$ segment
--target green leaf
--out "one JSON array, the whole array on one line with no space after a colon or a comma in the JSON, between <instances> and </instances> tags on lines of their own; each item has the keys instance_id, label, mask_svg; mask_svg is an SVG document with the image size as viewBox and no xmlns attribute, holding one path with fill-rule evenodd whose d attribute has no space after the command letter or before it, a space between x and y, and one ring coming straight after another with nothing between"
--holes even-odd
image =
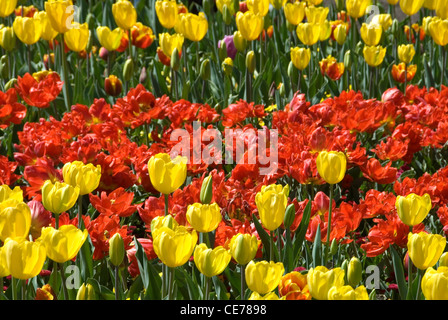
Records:
<instances>
[{"instance_id":1,"label":"green leaf","mask_svg":"<svg viewBox=\"0 0 448 320\"><path fill-rule=\"evenodd\" d=\"M298 259L302 249L302 245L307 231L310 220L311 213L311 209L312 201L308 201L308 202L304 210L300 224L294 238L294 256L296 257L296 261Z\"/></svg>"},{"instance_id":2,"label":"green leaf","mask_svg":"<svg viewBox=\"0 0 448 320\"><path fill-rule=\"evenodd\" d=\"M254 216L253 218L254 224L259 235L261 239L263 246L268 253L270 249L270 244L271 240L270 236L262 226L258 219ZM274 250L274 257L269 257L270 260L274 261L278 261L279 254L277 248L277 246L273 245Z\"/></svg>"},{"instance_id":3,"label":"green leaf","mask_svg":"<svg viewBox=\"0 0 448 320\"><path fill-rule=\"evenodd\" d=\"M401 299L406 299L407 293L407 284L405 278L403 264L401 259L397 251L391 246L390 247L392 258L393 267L400 295Z\"/></svg>"},{"instance_id":4,"label":"green leaf","mask_svg":"<svg viewBox=\"0 0 448 320\"><path fill-rule=\"evenodd\" d=\"M313 266L314 268L318 266L323 265L322 252L321 233L320 224L317 229L313 246L312 252L313 262Z\"/></svg>"},{"instance_id":5,"label":"green leaf","mask_svg":"<svg viewBox=\"0 0 448 320\"><path fill-rule=\"evenodd\" d=\"M225 286L223 282L216 276L215 275L212 279L214 286L217 298L219 299L217 300L228 300L227 291Z\"/></svg>"},{"instance_id":6,"label":"green leaf","mask_svg":"<svg viewBox=\"0 0 448 320\"><path fill-rule=\"evenodd\" d=\"M143 248L136 238L134 236L134 241L137 249L136 256L140 273L142 279L143 285L146 291L145 298L153 300L161 300L161 279L158 273L152 264L148 262L146 255Z\"/></svg>"}]
</instances>

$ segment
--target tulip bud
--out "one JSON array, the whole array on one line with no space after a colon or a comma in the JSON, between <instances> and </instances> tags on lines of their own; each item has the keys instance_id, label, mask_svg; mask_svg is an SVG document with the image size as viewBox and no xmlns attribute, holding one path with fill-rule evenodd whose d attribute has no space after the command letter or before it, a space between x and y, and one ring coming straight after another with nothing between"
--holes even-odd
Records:
<instances>
[{"instance_id":1,"label":"tulip bud","mask_svg":"<svg viewBox=\"0 0 448 320\"><path fill-rule=\"evenodd\" d=\"M355 48L355 52L359 55L361 55L361 54L363 51L364 46L363 42L360 41L360 43L359 41Z\"/></svg>"},{"instance_id":2,"label":"tulip bud","mask_svg":"<svg viewBox=\"0 0 448 320\"><path fill-rule=\"evenodd\" d=\"M16 45L16 37L14 33L13 28L9 27L4 27L4 28L0 30L1 40L0 38L1 46L7 51L11 51L15 49Z\"/></svg>"},{"instance_id":3,"label":"tulip bud","mask_svg":"<svg viewBox=\"0 0 448 320\"><path fill-rule=\"evenodd\" d=\"M232 17L227 6L227 5L224 4L223 7L222 16L223 14L223 19L226 25L229 25L231 23L231 19Z\"/></svg>"},{"instance_id":4,"label":"tulip bud","mask_svg":"<svg viewBox=\"0 0 448 320\"><path fill-rule=\"evenodd\" d=\"M256 59L254 51L249 51L246 56L246 67L251 75L252 74L253 74L255 70L256 66Z\"/></svg>"},{"instance_id":5,"label":"tulip bud","mask_svg":"<svg viewBox=\"0 0 448 320\"><path fill-rule=\"evenodd\" d=\"M129 58L126 61L123 68L123 78L126 82L130 81L134 72L134 65L133 60Z\"/></svg>"},{"instance_id":6,"label":"tulip bud","mask_svg":"<svg viewBox=\"0 0 448 320\"><path fill-rule=\"evenodd\" d=\"M337 240L335 239L333 239L331 243L330 250L330 255L332 256L336 254L338 250L339 245Z\"/></svg>"},{"instance_id":7,"label":"tulip bud","mask_svg":"<svg viewBox=\"0 0 448 320\"><path fill-rule=\"evenodd\" d=\"M85 49L87 53L90 53L92 51L93 45L93 39L92 32L93 31L89 30L89 36L87 44L86 49Z\"/></svg>"},{"instance_id":8,"label":"tulip bud","mask_svg":"<svg viewBox=\"0 0 448 320\"><path fill-rule=\"evenodd\" d=\"M180 67L180 62L179 53L177 48L174 48L171 57L171 63L170 65L173 70L174 71L178 71Z\"/></svg>"},{"instance_id":9,"label":"tulip bud","mask_svg":"<svg viewBox=\"0 0 448 320\"><path fill-rule=\"evenodd\" d=\"M9 60L7 55L5 55L0 58L0 74L1 78L6 79L9 77Z\"/></svg>"},{"instance_id":10,"label":"tulip bud","mask_svg":"<svg viewBox=\"0 0 448 320\"><path fill-rule=\"evenodd\" d=\"M344 10L345 6L344 1L342 0L335 0L336 7L338 12L339 12L343 10Z\"/></svg>"},{"instance_id":11,"label":"tulip bud","mask_svg":"<svg viewBox=\"0 0 448 320\"><path fill-rule=\"evenodd\" d=\"M235 30L233 39L235 47L238 51L243 52L246 50L247 46L247 40L242 36L241 32Z\"/></svg>"},{"instance_id":12,"label":"tulip bud","mask_svg":"<svg viewBox=\"0 0 448 320\"><path fill-rule=\"evenodd\" d=\"M352 58L351 51L349 50L347 50L344 56L344 65L348 72L352 71L351 70L352 62Z\"/></svg>"},{"instance_id":13,"label":"tulip bud","mask_svg":"<svg viewBox=\"0 0 448 320\"><path fill-rule=\"evenodd\" d=\"M233 60L231 58L227 57L228 58L225 58L222 64L223 72L224 70L225 75L230 76L232 75L233 69Z\"/></svg>"},{"instance_id":14,"label":"tulip bud","mask_svg":"<svg viewBox=\"0 0 448 320\"><path fill-rule=\"evenodd\" d=\"M115 97L119 95L122 91L122 83L120 79L113 75L110 75L109 77L105 79L105 90L107 94L113 97Z\"/></svg>"},{"instance_id":15,"label":"tulip bud","mask_svg":"<svg viewBox=\"0 0 448 320\"><path fill-rule=\"evenodd\" d=\"M392 23L391 29L391 33L396 37L398 32L399 32L399 23L397 19L394 19Z\"/></svg>"},{"instance_id":16,"label":"tulip bud","mask_svg":"<svg viewBox=\"0 0 448 320\"><path fill-rule=\"evenodd\" d=\"M345 273L345 283L347 283L348 266L348 260L346 259L342 262L341 267L341 269L343 269Z\"/></svg>"},{"instance_id":17,"label":"tulip bud","mask_svg":"<svg viewBox=\"0 0 448 320\"><path fill-rule=\"evenodd\" d=\"M204 179L201 187L200 196L200 202L203 204L210 204L211 201L213 196L213 188L212 190L213 185L212 176L210 175Z\"/></svg>"},{"instance_id":18,"label":"tulip bud","mask_svg":"<svg viewBox=\"0 0 448 320\"><path fill-rule=\"evenodd\" d=\"M14 88L17 82L17 79L14 78L10 80L5 84L5 91L10 90L8 89Z\"/></svg>"},{"instance_id":19,"label":"tulip bud","mask_svg":"<svg viewBox=\"0 0 448 320\"><path fill-rule=\"evenodd\" d=\"M298 79L298 69L296 68L295 67L292 61L291 61L288 66L288 75L291 80L293 83L297 83Z\"/></svg>"},{"instance_id":20,"label":"tulip bud","mask_svg":"<svg viewBox=\"0 0 448 320\"><path fill-rule=\"evenodd\" d=\"M82 284L77 293L76 300L96 300L96 296L95 291L92 285L90 284L84 285L86 284Z\"/></svg>"},{"instance_id":21,"label":"tulip bud","mask_svg":"<svg viewBox=\"0 0 448 320\"><path fill-rule=\"evenodd\" d=\"M369 300L376 300L376 289L374 289L370 292L369 296Z\"/></svg>"},{"instance_id":22,"label":"tulip bud","mask_svg":"<svg viewBox=\"0 0 448 320\"><path fill-rule=\"evenodd\" d=\"M221 41L220 46L218 49L218 54L220 61L224 61L227 57L227 50L226 46L227 46L225 42L223 41Z\"/></svg>"},{"instance_id":23,"label":"tulip bud","mask_svg":"<svg viewBox=\"0 0 448 320\"><path fill-rule=\"evenodd\" d=\"M92 30L94 28L95 24L95 17L92 13L88 13L86 18L86 22L88 25L90 30Z\"/></svg>"},{"instance_id":24,"label":"tulip bud","mask_svg":"<svg viewBox=\"0 0 448 320\"><path fill-rule=\"evenodd\" d=\"M439 260L439 267L441 266L448 267L448 252L446 252L442 254Z\"/></svg>"},{"instance_id":25,"label":"tulip bud","mask_svg":"<svg viewBox=\"0 0 448 320\"><path fill-rule=\"evenodd\" d=\"M111 263L116 267L120 265L123 261L125 253L125 251L123 239L119 233L115 233L109 241L109 254Z\"/></svg>"},{"instance_id":26,"label":"tulip bud","mask_svg":"<svg viewBox=\"0 0 448 320\"><path fill-rule=\"evenodd\" d=\"M354 288L359 284L362 279L362 265L361 261L357 258L353 256L348 264L347 271L347 278L348 284Z\"/></svg>"},{"instance_id":27,"label":"tulip bud","mask_svg":"<svg viewBox=\"0 0 448 320\"><path fill-rule=\"evenodd\" d=\"M204 59L201 64L200 71L200 75L202 80L205 81L210 80L211 72L210 64L210 60L208 59Z\"/></svg>"},{"instance_id":28,"label":"tulip bud","mask_svg":"<svg viewBox=\"0 0 448 320\"><path fill-rule=\"evenodd\" d=\"M285 229L289 229L291 226L294 220L295 216L295 208L294 204L290 204L286 209L285 211L284 220L284 225Z\"/></svg>"}]
</instances>

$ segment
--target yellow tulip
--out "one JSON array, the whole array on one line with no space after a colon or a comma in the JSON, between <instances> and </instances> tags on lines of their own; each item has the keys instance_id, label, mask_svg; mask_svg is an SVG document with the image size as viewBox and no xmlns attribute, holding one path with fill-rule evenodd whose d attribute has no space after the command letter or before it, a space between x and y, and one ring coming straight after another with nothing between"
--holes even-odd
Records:
<instances>
[{"instance_id":1,"label":"yellow tulip","mask_svg":"<svg viewBox=\"0 0 448 320\"><path fill-rule=\"evenodd\" d=\"M96 300L96 296L94 288L91 284L85 284L83 283L80 288L79 288L77 293L76 300Z\"/></svg>"},{"instance_id":2,"label":"yellow tulip","mask_svg":"<svg viewBox=\"0 0 448 320\"><path fill-rule=\"evenodd\" d=\"M305 2L295 2L293 3L287 2L283 8L285 16L288 22L293 25L296 26L301 22L302 22L305 16L305 10L306 6Z\"/></svg>"},{"instance_id":3,"label":"yellow tulip","mask_svg":"<svg viewBox=\"0 0 448 320\"><path fill-rule=\"evenodd\" d=\"M263 17L267 15L269 10L269 0L248 0L246 1L248 9L248 10L254 13L254 14L258 14L262 16Z\"/></svg>"},{"instance_id":4,"label":"yellow tulip","mask_svg":"<svg viewBox=\"0 0 448 320\"><path fill-rule=\"evenodd\" d=\"M428 194L421 196L411 193L405 197L401 196L397 196L395 205L397 210L398 215L403 223L409 226L414 226L421 223L425 219L432 207L431 199Z\"/></svg>"},{"instance_id":5,"label":"yellow tulip","mask_svg":"<svg viewBox=\"0 0 448 320\"><path fill-rule=\"evenodd\" d=\"M175 0L157 0L155 3L156 14L160 23L164 28L169 29L173 28L176 25L178 16L178 6Z\"/></svg>"},{"instance_id":6,"label":"yellow tulip","mask_svg":"<svg viewBox=\"0 0 448 320\"><path fill-rule=\"evenodd\" d=\"M257 193L255 197L255 201L261 221L264 227L271 231L276 230L283 222L285 211L288 204L289 185L284 186L272 184L267 186L262 186L261 191Z\"/></svg>"},{"instance_id":7,"label":"yellow tulip","mask_svg":"<svg viewBox=\"0 0 448 320\"><path fill-rule=\"evenodd\" d=\"M418 12L422 7L425 1L426 0L400 0L399 4L404 14L411 16Z\"/></svg>"},{"instance_id":8,"label":"yellow tulip","mask_svg":"<svg viewBox=\"0 0 448 320\"><path fill-rule=\"evenodd\" d=\"M265 261L255 262L252 259L247 265L245 269L245 275L246 283L248 287L251 291L256 292L261 295L264 295L268 293L273 291L279 284L282 277L285 271L283 263L279 262L276 263L272 261L269 262Z\"/></svg>"},{"instance_id":9,"label":"yellow tulip","mask_svg":"<svg viewBox=\"0 0 448 320\"><path fill-rule=\"evenodd\" d=\"M114 17L116 23L121 29L126 30L131 29L133 25L137 22L137 14L136 10L131 2L127 0L119 0L112 5L112 13Z\"/></svg>"},{"instance_id":10,"label":"yellow tulip","mask_svg":"<svg viewBox=\"0 0 448 320\"><path fill-rule=\"evenodd\" d=\"M28 241L24 238L8 238L5 242L2 251L3 260L8 271L13 278L24 280L32 278L38 275L42 270L46 257L46 251L44 246L39 241L33 242Z\"/></svg>"},{"instance_id":11,"label":"yellow tulip","mask_svg":"<svg viewBox=\"0 0 448 320\"><path fill-rule=\"evenodd\" d=\"M431 10L436 10L438 3L442 2L438 0L425 0L423 6L423 7L428 9Z\"/></svg>"},{"instance_id":12,"label":"yellow tulip","mask_svg":"<svg viewBox=\"0 0 448 320\"><path fill-rule=\"evenodd\" d=\"M448 267L440 267L436 270L431 267L427 269L423 277L422 276L421 286L423 294L426 300L448 300Z\"/></svg>"},{"instance_id":13,"label":"yellow tulip","mask_svg":"<svg viewBox=\"0 0 448 320\"><path fill-rule=\"evenodd\" d=\"M306 0L309 6L316 6L320 5L323 1L324 0Z\"/></svg>"},{"instance_id":14,"label":"yellow tulip","mask_svg":"<svg viewBox=\"0 0 448 320\"><path fill-rule=\"evenodd\" d=\"M202 243L197 245L194 251L194 262L196 266L201 273L207 277L212 277L221 274L225 269L231 260L231 256L229 252L223 246L218 246L212 249L207 247L206 243Z\"/></svg>"},{"instance_id":15,"label":"yellow tulip","mask_svg":"<svg viewBox=\"0 0 448 320\"><path fill-rule=\"evenodd\" d=\"M23 192L21 188L17 186L13 189L12 189L7 185L1 185L0 188L0 203L1 203L7 200L13 199L19 201L17 202L22 202L23 200Z\"/></svg>"},{"instance_id":16,"label":"yellow tulip","mask_svg":"<svg viewBox=\"0 0 448 320\"><path fill-rule=\"evenodd\" d=\"M355 289L348 285L346 286L337 287L335 286L331 288L330 289L328 293L328 300L369 300L369 297L367 291L365 287L361 285Z\"/></svg>"},{"instance_id":17,"label":"yellow tulip","mask_svg":"<svg viewBox=\"0 0 448 320\"><path fill-rule=\"evenodd\" d=\"M399 0L387 0L388 4L392 5L396 5L397 4Z\"/></svg>"},{"instance_id":18,"label":"yellow tulip","mask_svg":"<svg viewBox=\"0 0 448 320\"><path fill-rule=\"evenodd\" d=\"M295 48L291 48L291 60L293 64L297 69L302 71L303 70L308 66L311 58L311 52L309 48L305 48L293 47Z\"/></svg>"},{"instance_id":19,"label":"yellow tulip","mask_svg":"<svg viewBox=\"0 0 448 320\"><path fill-rule=\"evenodd\" d=\"M319 40L320 41L322 42L328 40L331 35L332 29L330 22L327 20L323 21L325 22L319 24L320 27Z\"/></svg>"},{"instance_id":20,"label":"yellow tulip","mask_svg":"<svg viewBox=\"0 0 448 320\"><path fill-rule=\"evenodd\" d=\"M321 28L319 24L311 24L307 22L303 23L300 23L297 25L296 32L299 39L304 45L311 46L318 42L319 41L321 30Z\"/></svg>"},{"instance_id":21,"label":"yellow tulip","mask_svg":"<svg viewBox=\"0 0 448 320\"><path fill-rule=\"evenodd\" d=\"M26 17L17 16L13 23L13 27L15 35L19 38L20 41L28 45L35 44L40 39L42 32L42 25L40 20L38 19Z\"/></svg>"},{"instance_id":22,"label":"yellow tulip","mask_svg":"<svg viewBox=\"0 0 448 320\"><path fill-rule=\"evenodd\" d=\"M312 6L314 7L306 7L305 10L305 15L307 18L307 22L310 23L315 24L319 24L324 23L327 18L329 11L329 7L316 7Z\"/></svg>"},{"instance_id":23,"label":"yellow tulip","mask_svg":"<svg viewBox=\"0 0 448 320\"><path fill-rule=\"evenodd\" d=\"M171 159L170 155L165 153L160 153L151 157L148 163L148 169L151 182L155 189L163 194L170 194L176 190L185 182L187 171L186 158L178 156L174 159Z\"/></svg>"},{"instance_id":24,"label":"yellow tulip","mask_svg":"<svg viewBox=\"0 0 448 320\"><path fill-rule=\"evenodd\" d=\"M47 14L48 18L53 29L59 33L64 33L70 30L72 27L74 12L73 2L70 0L49 0L45 2L45 10Z\"/></svg>"},{"instance_id":25,"label":"yellow tulip","mask_svg":"<svg viewBox=\"0 0 448 320\"><path fill-rule=\"evenodd\" d=\"M316 159L317 170L319 174L326 182L330 184L334 184L338 183L345 177L347 160L345 155L343 152L329 151L321 151L318 155Z\"/></svg>"},{"instance_id":26,"label":"yellow tulip","mask_svg":"<svg viewBox=\"0 0 448 320\"><path fill-rule=\"evenodd\" d=\"M4 256L3 255L3 247L0 247L0 278L6 277L10 275L10 273L6 265L6 260ZM0 289L1 290L3 290L3 288Z\"/></svg>"},{"instance_id":27,"label":"yellow tulip","mask_svg":"<svg viewBox=\"0 0 448 320\"><path fill-rule=\"evenodd\" d=\"M256 235L238 233L238 234L232 237L229 244L229 249L231 254L233 258L237 263L241 265L245 265L255 258L259 245L261 241L257 239Z\"/></svg>"},{"instance_id":28,"label":"yellow tulip","mask_svg":"<svg viewBox=\"0 0 448 320\"><path fill-rule=\"evenodd\" d=\"M63 212L68 210L73 207L77 200L79 195L79 186L74 187L66 183L56 182L53 184L51 180L46 180L42 188L42 203L47 210L55 214L59 214Z\"/></svg>"},{"instance_id":29,"label":"yellow tulip","mask_svg":"<svg viewBox=\"0 0 448 320\"><path fill-rule=\"evenodd\" d=\"M176 47L179 53L183 52L182 51L182 47L184 42L184 36L181 34L176 33L172 35L168 33L161 33L163 34L159 34L159 41L160 47L162 51L167 57L171 57L173 52Z\"/></svg>"},{"instance_id":30,"label":"yellow tulip","mask_svg":"<svg viewBox=\"0 0 448 320\"><path fill-rule=\"evenodd\" d=\"M19 202L12 206L4 208L0 211L0 240L4 241L8 238L23 237L27 237L29 233L31 225L31 211L28 205L23 202Z\"/></svg>"},{"instance_id":31,"label":"yellow tulip","mask_svg":"<svg viewBox=\"0 0 448 320\"><path fill-rule=\"evenodd\" d=\"M3 18L7 17L13 13L17 5L17 0L0 0L0 17Z\"/></svg>"},{"instance_id":32,"label":"yellow tulip","mask_svg":"<svg viewBox=\"0 0 448 320\"><path fill-rule=\"evenodd\" d=\"M439 260L439 267L442 266L448 267L448 252L444 252L441 256Z\"/></svg>"},{"instance_id":33,"label":"yellow tulip","mask_svg":"<svg viewBox=\"0 0 448 320\"><path fill-rule=\"evenodd\" d=\"M151 220L150 231L154 234L157 230L158 229L162 227L166 227L170 229L175 230L179 225L172 215L168 215L166 216L158 216Z\"/></svg>"},{"instance_id":34,"label":"yellow tulip","mask_svg":"<svg viewBox=\"0 0 448 320\"><path fill-rule=\"evenodd\" d=\"M278 10L279 10L286 4L287 0L270 0L270 2L275 9Z\"/></svg>"},{"instance_id":35,"label":"yellow tulip","mask_svg":"<svg viewBox=\"0 0 448 320\"><path fill-rule=\"evenodd\" d=\"M117 50L120 46L121 44L121 40L123 36L124 31L120 28L117 28L113 30L109 29L110 28L103 26L101 26L96 29L99 42L104 48L110 52L113 51Z\"/></svg>"},{"instance_id":36,"label":"yellow tulip","mask_svg":"<svg viewBox=\"0 0 448 320\"><path fill-rule=\"evenodd\" d=\"M378 45L381 39L383 29L381 25L377 24L370 23L370 24L363 23L360 29L360 31L361 37L367 46L374 46Z\"/></svg>"},{"instance_id":37,"label":"yellow tulip","mask_svg":"<svg viewBox=\"0 0 448 320\"><path fill-rule=\"evenodd\" d=\"M94 191L98 186L100 182L101 176L101 165L94 166L92 163L86 164L80 161L74 161L65 164L62 169L64 182L73 186L74 187L79 186L79 194L82 195L88 194Z\"/></svg>"},{"instance_id":38,"label":"yellow tulip","mask_svg":"<svg viewBox=\"0 0 448 320\"><path fill-rule=\"evenodd\" d=\"M264 20L262 16L258 14L256 14L251 11L248 11L244 13L238 12L236 16L236 23L237 27L244 39L248 41L252 41L258 38L263 30L264 24Z\"/></svg>"},{"instance_id":39,"label":"yellow tulip","mask_svg":"<svg viewBox=\"0 0 448 320\"><path fill-rule=\"evenodd\" d=\"M286 300L283 298L279 298L277 294L275 292L271 292L263 296L256 292L252 292L248 299L249 300Z\"/></svg>"},{"instance_id":40,"label":"yellow tulip","mask_svg":"<svg viewBox=\"0 0 448 320\"><path fill-rule=\"evenodd\" d=\"M179 226L174 230L164 227L159 228L153 235L153 245L154 251L160 260L167 266L173 268L181 266L187 262L190 258L196 245L198 238L197 232L193 229L190 233L185 226Z\"/></svg>"},{"instance_id":41,"label":"yellow tulip","mask_svg":"<svg viewBox=\"0 0 448 320\"><path fill-rule=\"evenodd\" d=\"M201 12L197 15L190 13L183 13L179 15L175 29L176 33L180 33L186 38L193 42L197 42L202 40L206 34L208 30L208 22L203 12Z\"/></svg>"},{"instance_id":42,"label":"yellow tulip","mask_svg":"<svg viewBox=\"0 0 448 320\"><path fill-rule=\"evenodd\" d=\"M369 66L374 67L378 67L384 60L386 53L387 49L382 47L383 46L365 46L363 50L363 55L366 62Z\"/></svg>"},{"instance_id":43,"label":"yellow tulip","mask_svg":"<svg viewBox=\"0 0 448 320\"><path fill-rule=\"evenodd\" d=\"M309 290L313 298L319 300L328 300L329 296L329 292L332 287L340 288L340 287L344 286L344 281L345 273L343 269L339 268L335 268L330 270L323 266L317 266L316 268L312 268L308 271L307 276L307 282Z\"/></svg>"},{"instance_id":44,"label":"yellow tulip","mask_svg":"<svg viewBox=\"0 0 448 320\"><path fill-rule=\"evenodd\" d=\"M221 210L216 203L208 204L194 203L193 205L189 205L187 210L186 217L187 220L192 227L199 232L206 233L215 230L218 226L222 219Z\"/></svg>"},{"instance_id":45,"label":"yellow tulip","mask_svg":"<svg viewBox=\"0 0 448 320\"><path fill-rule=\"evenodd\" d=\"M224 8L224 6L226 6L229 14L232 16L236 13L235 11L234 0L216 0L216 5L218 10L223 14Z\"/></svg>"},{"instance_id":46,"label":"yellow tulip","mask_svg":"<svg viewBox=\"0 0 448 320\"><path fill-rule=\"evenodd\" d=\"M125 254L125 250L124 243L122 236L117 231L109 240L109 252L110 262L116 267L121 265L124 259Z\"/></svg>"},{"instance_id":47,"label":"yellow tulip","mask_svg":"<svg viewBox=\"0 0 448 320\"><path fill-rule=\"evenodd\" d=\"M447 45L448 43L448 20L434 19L434 18L429 22L428 26L430 34L433 39L435 43L443 47Z\"/></svg>"},{"instance_id":48,"label":"yellow tulip","mask_svg":"<svg viewBox=\"0 0 448 320\"><path fill-rule=\"evenodd\" d=\"M4 27L0 29L0 46L7 51L11 51L15 49L16 45L16 37L14 33L14 31L12 27Z\"/></svg>"},{"instance_id":49,"label":"yellow tulip","mask_svg":"<svg viewBox=\"0 0 448 320\"><path fill-rule=\"evenodd\" d=\"M42 27L42 31L41 38L47 41L53 41L58 34L58 33L52 26L49 18L47 13L45 11L35 12L34 17L35 19L39 19L41 22Z\"/></svg>"},{"instance_id":50,"label":"yellow tulip","mask_svg":"<svg viewBox=\"0 0 448 320\"><path fill-rule=\"evenodd\" d=\"M346 4L347 14L351 17L357 19L365 15L366 13L367 8L372 4L371 0L346 0Z\"/></svg>"},{"instance_id":51,"label":"yellow tulip","mask_svg":"<svg viewBox=\"0 0 448 320\"><path fill-rule=\"evenodd\" d=\"M383 31L385 31L389 29L392 25L393 21L390 14L378 14L374 16L373 16L371 21L370 24L378 24L382 26Z\"/></svg>"},{"instance_id":52,"label":"yellow tulip","mask_svg":"<svg viewBox=\"0 0 448 320\"><path fill-rule=\"evenodd\" d=\"M61 225L58 230L51 227L46 227L42 228L40 240L45 246L48 258L58 263L63 263L72 259L75 258L87 238L88 234L87 230L82 231L73 225Z\"/></svg>"},{"instance_id":53,"label":"yellow tulip","mask_svg":"<svg viewBox=\"0 0 448 320\"><path fill-rule=\"evenodd\" d=\"M74 23L72 28L64 34L64 39L67 46L70 50L76 52L80 52L86 49L88 43L89 37L89 29L87 23L82 24Z\"/></svg>"},{"instance_id":54,"label":"yellow tulip","mask_svg":"<svg viewBox=\"0 0 448 320\"><path fill-rule=\"evenodd\" d=\"M412 60L415 54L415 49L413 44L408 44L410 45L402 45L398 46L398 57L400 61L406 63L404 64L409 64Z\"/></svg>"},{"instance_id":55,"label":"yellow tulip","mask_svg":"<svg viewBox=\"0 0 448 320\"><path fill-rule=\"evenodd\" d=\"M425 232L417 233L409 233L407 247L409 256L415 266L420 270L424 270L435 265L441 256L446 246L446 238L438 234L429 234Z\"/></svg>"}]
</instances>

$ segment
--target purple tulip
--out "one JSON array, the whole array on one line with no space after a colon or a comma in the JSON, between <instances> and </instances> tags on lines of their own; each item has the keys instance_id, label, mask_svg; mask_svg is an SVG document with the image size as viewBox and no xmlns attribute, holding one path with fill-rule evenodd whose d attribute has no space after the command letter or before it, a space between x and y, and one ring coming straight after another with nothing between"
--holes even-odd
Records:
<instances>
[{"instance_id":1,"label":"purple tulip","mask_svg":"<svg viewBox=\"0 0 448 320\"><path fill-rule=\"evenodd\" d=\"M226 35L223 40L221 40L218 43L218 48L221 48L221 41L224 41L224 42L226 45L227 56L234 60L237 52L237 50L234 44L233 37L233 35Z\"/></svg>"}]
</instances>

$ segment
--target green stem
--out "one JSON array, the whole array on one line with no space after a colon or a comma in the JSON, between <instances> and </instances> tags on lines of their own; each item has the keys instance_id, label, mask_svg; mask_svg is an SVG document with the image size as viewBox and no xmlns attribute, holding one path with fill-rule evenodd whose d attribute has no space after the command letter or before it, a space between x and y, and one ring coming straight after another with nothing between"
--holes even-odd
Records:
<instances>
[{"instance_id":1,"label":"green stem","mask_svg":"<svg viewBox=\"0 0 448 320\"><path fill-rule=\"evenodd\" d=\"M61 264L59 269L60 271L62 285L64 296L64 300L68 300L69 299L68 292L66 286L66 279L64 273L63 267Z\"/></svg>"},{"instance_id":2,"label":"green stem","mask_svg":"<svg viewBox=\"0 0 448 320\"><path fill-rule=\"evenodd\" d=\"M82 212L82 201L83 196L81 195L79 195L78 200L78 227L81 231L83 229Z\"/></svg>"},{"instance_id":3,"label":"green stem","mask_svg":"<svg viewBox=\"0 0 448 320\"><path fill-rule=\"evenodd\" d=\"M61 34L61 38L60 47L62 63L63 75L64 86L63 88L64 98L67 110L70 111L71 106L70 89L70 85L68 75L68 71L66 57L64 43L64 36L65 35Z\"/></svg>"},{"instance_id":4,"label":"green stem","mask_svg":"<svg viewBox=\"0 0 448 320\"><path fill-rule=\"evenodd\" d=\"M169 213L168 212L168 199L169 201L168 196L169 196L168 194L164 194L165 202L165 215L166 217Z\"/></svg>"},{"instance_id":5,"label":"green stem","mask_svg":"<svg viewBox=\"0 0 448 320\"><path fill-rule=\"evenodd\" d=\"M442 66L441 75L440 90L442 90L442 87L445 73L446 63L446 57L447 59L446 50L442 47L441 46L442 56Z\"/></svg>"},{"instance_id":6,"label":"green stem","mask_svg":"<svg viewBox=\"0 0 448 320\"><path fill-rule=\"evenodd\" d=\"M417 268L418 272L417 270L418 283L417 287L416 300L420 300L421 283L422 279L422 272L423 274L422 270L418 269Z\"/></svg>"},{"instance_id":7,"label":"green stem","mask_svg":"<svg viewBox=\"0 0 448 320\"><path fill-rule=\"evenodd\" d=\"M274 234L275 230L274 230L270 232L270 260L273 261L274 261Z\"/></svg>"},{"instance_id":8,"label":"green stem","mask_svg":"<svg viewBox=\"0 0 448 320\"><path fill-rule=\"evenodd\" d=\"M330 191L329 192L329 206L328 215L327 234L326 245L325 254L325 258L324 265L326 265L328 258L330 247L331 224L332 216L332 212L333 192L333 184L330 184L329 187Z\"/></svg>"},{"instance_id":9,"label":"green stem","mask_svg":"<svg viewBox=\"0 0 448 320\"><path fill-rule=\"evenodd\" d=\"M13 300L17 300L17 292L15 284L15 280L11 275L11 279L10 283L12 290L12 298Z\"/></svg>"},{"instance_id":10,"label":"green stem","mask_svg":"<svg viewBox=\"0 0 448 320\"><path fill-rule=\"evenodd\" d=\"M167 268L169 272L169 276L168 293L168 300L172 300L173 298L172 293L173 295L173 289L174 277L175 269L173 268Z\"/></svg>"},{"instance_id":11,"label":"green stem","mask_svg":"<svg viewBox=\"0 0 448 320\"><path fill-rule=\"evenodd\" d=\"M28 71L31 75L32 74L31 59L31 46L29 45L27 45L27 55Z\"/></svg>"},{"instance_id":12,"label":"green stem","mask_svg":"<svg viewBox=\"0 0 448 320\"><path fill-rule=\"evenodd\" d=\"M22 299L21 297L22 300L26 300L26 293L27 285L26 281L28 280L21 280L22 286L22 291L21 295Z\"/></svg>"},{"instance_id":13,"label":"green stem","mask_svg":"<svg viewBox=\"0 0 448 320\"><path fill-rule=\"evenodd\" d=\"M413 264L408 251L408 285L407 300L410 300L412 296L412 292L411 294L412 288L412 270ZM410 226L409 231L411 234L413 228L414 227Z\"/></svg>"},{"instance_id":14,"label":"green stem","mask_svg":"<svg viewBox=\"0 0 448 320\"><path fill-rule=\"evenodd\" d=\"M206 283L204 300L209 300L210 291L211 279L210 277L205 277L205 281Z\"/></svg>"},{"instance_id":15,"label":"green stem","mask_svg":"<svg viewBox=\"0 0 448 320\"><path fill-rule=\"evenodd\" d=\"M245 265L240 265L241 277L241 292L240 296L241 300L244 300L245 296L244 297L245 287Z\"/></svg>"},{"instance_id":16,"label":"green stem","mask_svg":"<svg viewBox=\"0 0 448 320\"><path fill-rule=\"evenodd\" d=\"M116 265L114 269L115 275L115 300L119 300L119 288L118 290L119 286L119 267L117 266Z\"/></svg>"},{"instance_id":17,"label":"green stem","mask_svg":"<svg viewBox=\"0 0 448 320\"><path fill-rule=\"evenodd\" d=\"M162 301L165 298L166 294L166 285L167 271L168 267L164 264L162 264Z\"/></svg>"},{"instance_id":18,"label":"green stem","mask_svg":"<svg viewBox=\"0 0 448 320\"><path fill-rule=\"evenodd\" d=\"M55 229L57 230L59 227L59 214L55 214Z\"/></svg>"}]
</instances>

